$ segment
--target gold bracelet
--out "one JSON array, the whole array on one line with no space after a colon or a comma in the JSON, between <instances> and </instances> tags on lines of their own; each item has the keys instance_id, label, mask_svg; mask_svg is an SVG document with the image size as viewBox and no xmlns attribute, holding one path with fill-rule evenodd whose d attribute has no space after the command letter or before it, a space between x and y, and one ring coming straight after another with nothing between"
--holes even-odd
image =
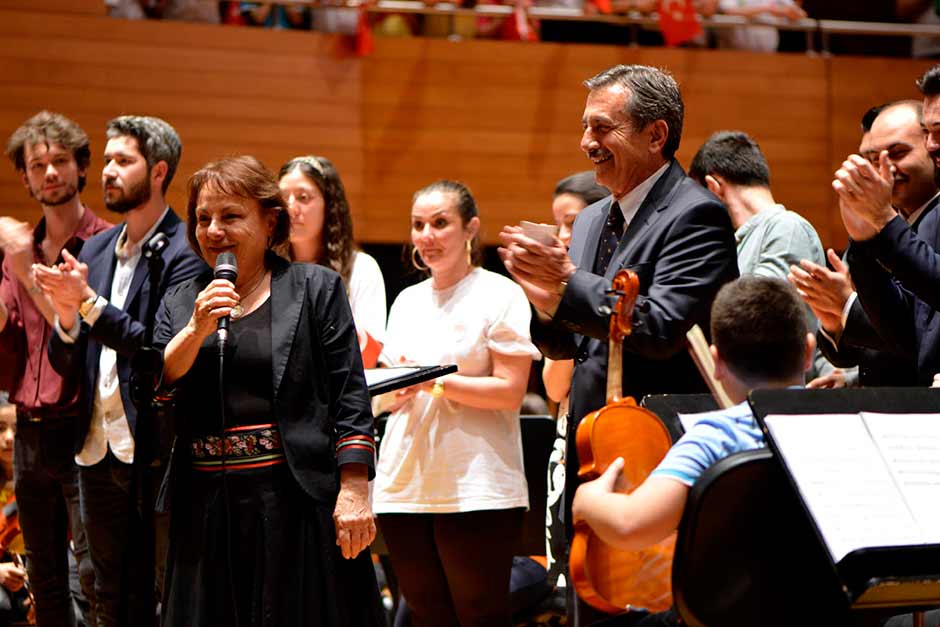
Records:
<instances>
[{"instance_id":1,"label":"gold bracelet","mask_svg":"<svg viewBox=\"0 0 940 627\"><path fill-rule=\"evenodd\" d=\"M444 383L441 379L437 379L431 389L431 396L435 398L441 398L444 394Z\"/></svg>"}]
</instances>

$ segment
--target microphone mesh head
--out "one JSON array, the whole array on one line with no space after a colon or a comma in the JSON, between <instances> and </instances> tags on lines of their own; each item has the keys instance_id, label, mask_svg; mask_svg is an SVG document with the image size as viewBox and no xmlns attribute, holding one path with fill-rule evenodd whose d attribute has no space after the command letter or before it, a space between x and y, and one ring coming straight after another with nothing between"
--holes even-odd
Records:
<instances>
[{"instance_id":1,"label":"microphone mesh head","mask_svg":"<svg viewBox=\"0 0 940 627\"><path fill-rule=\"evenodd\" d=\"M225 279L234 283L238 275L237 262L235 255L230 252L224 252L218 255L214 271L214 277L218 279Z\"/></svg>"}]
</instances>

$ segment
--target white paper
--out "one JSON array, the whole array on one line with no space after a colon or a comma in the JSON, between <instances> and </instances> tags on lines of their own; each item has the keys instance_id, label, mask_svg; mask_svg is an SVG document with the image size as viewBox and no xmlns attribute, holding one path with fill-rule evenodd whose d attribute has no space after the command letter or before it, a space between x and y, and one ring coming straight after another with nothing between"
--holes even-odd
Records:
<instances>
[{"instance_id":1,"label":"white paper","mask_svg":"<svg viewBox=\"0 0 940 627\"><path fill-rule=\"evenodd\" d=\"M940 543L940 414L889 414L864 412L862 416L895 482L920 529L925 543Z\"/></svg>"},{"instance_id":2,"label":"white paper","mask_svg":"<svg viewBox=\"0 0 940 627\"><path fill-rule=\"evenodd\" d=\"M921 532L897 487L861 416L857 414L818 414L814 415L768 415L765 421L804 500L814 519L835 562L839 561L853 550L869 547L919 544L924 542Z\"/></svg>"},{"instance_id":3,"label":"white paper","mask_svg":"<svg viewBox=\"0 0 940 627\"><path fill-rule=\"evenodd\" d=\"M710 417L714 417L723 420L727 420L727 414L726 410L712 410L712 411L693 413L678 413L677 415L685 433L687 433L699 422Z\"/></svg>"},{"instance_id":4,"label":"white paper","mask_svg":"<svg viewBox=\"0 0 940 627\"><path fill-rule=\"evenodd\" d=\"M522 220L519 225L525 235L541 243L549 246L553 244L558 232L558 226Z\"/></svg>"},{"instance_id":5,"label":"white paper","mask_svg":"<svg viewBox=\"0 0 940 627\"><path fill-rule=\"evenodd\" d=\"M364 370L367 386L372 386L389 380L394 379L418 372L424 368L421 367L392 367L388 368L373 368Z\"/></svg>"}]
</instances>

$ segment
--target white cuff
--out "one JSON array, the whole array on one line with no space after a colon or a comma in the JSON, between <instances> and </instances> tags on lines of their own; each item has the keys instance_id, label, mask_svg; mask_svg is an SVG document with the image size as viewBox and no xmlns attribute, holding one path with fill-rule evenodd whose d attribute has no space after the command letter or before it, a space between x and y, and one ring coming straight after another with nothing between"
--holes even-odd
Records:
<instances>
[{"instance_id":1,"label":"white cuff","mask_svg":"<svg viewBox=\"0 0 940 627\"><path fill-rule=\"evenodd\" d=\"M846 327L848 318L852 307L857 299L857 292L853 291L850 295L843 307L841 318L842 326L843 330Z\"/></svg>"},{"instance_id":2,"label":"white cuff","mask_svg":"<svg viewBox=\"0 0 940 627\"><path fill-rule=\"evenodd\" d=\"M835 338L821 326L819 326L819 332L831 343L833 347L837 349L838 345L838 338Z\"/></svg>"},{"instance_id":3,"label":"white cuff","mask_svg":"<svg viewBox=\"0 0 940 627\"><path fill-rule=\"evenodd\" d=\"M95 303L84 318L84 322L90 327L93 326L102 313L104 309L108 304L108 300L102 296L98 295L96 299Z\"/></svg>"},{"instance_id":4,"label":"white cuff","mask_svg":"<svg viewBox=\"0 0 940 627\"><path fill-rule=\"evenodd\" d=\"M57 334L62 341L67 344L74 344L79 337L81 320L77 314L75 323L69 331L63 330L60 324L59 317L56 313L54 320L54 328Z\"/></svg>"}]
</instances>

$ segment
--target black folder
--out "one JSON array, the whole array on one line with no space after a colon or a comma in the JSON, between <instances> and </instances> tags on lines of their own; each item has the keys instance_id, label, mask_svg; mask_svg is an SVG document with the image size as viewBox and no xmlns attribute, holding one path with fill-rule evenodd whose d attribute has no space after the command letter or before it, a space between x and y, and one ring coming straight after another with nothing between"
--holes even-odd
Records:
<instances>
[{"instance_id":1,"label":"black folder","mask_svg":"<svg viewBox=\"0 0 940 627\"><path fill-rule=\"evenodd\" d=\"M456 364L445 364L447 365L423 366L409 366L369 369L365 369L367 383L371 380L376 382L367 384L370 395L374 396L410 386L454 372L458 369Z\"/></svg>"}]
</instances>

